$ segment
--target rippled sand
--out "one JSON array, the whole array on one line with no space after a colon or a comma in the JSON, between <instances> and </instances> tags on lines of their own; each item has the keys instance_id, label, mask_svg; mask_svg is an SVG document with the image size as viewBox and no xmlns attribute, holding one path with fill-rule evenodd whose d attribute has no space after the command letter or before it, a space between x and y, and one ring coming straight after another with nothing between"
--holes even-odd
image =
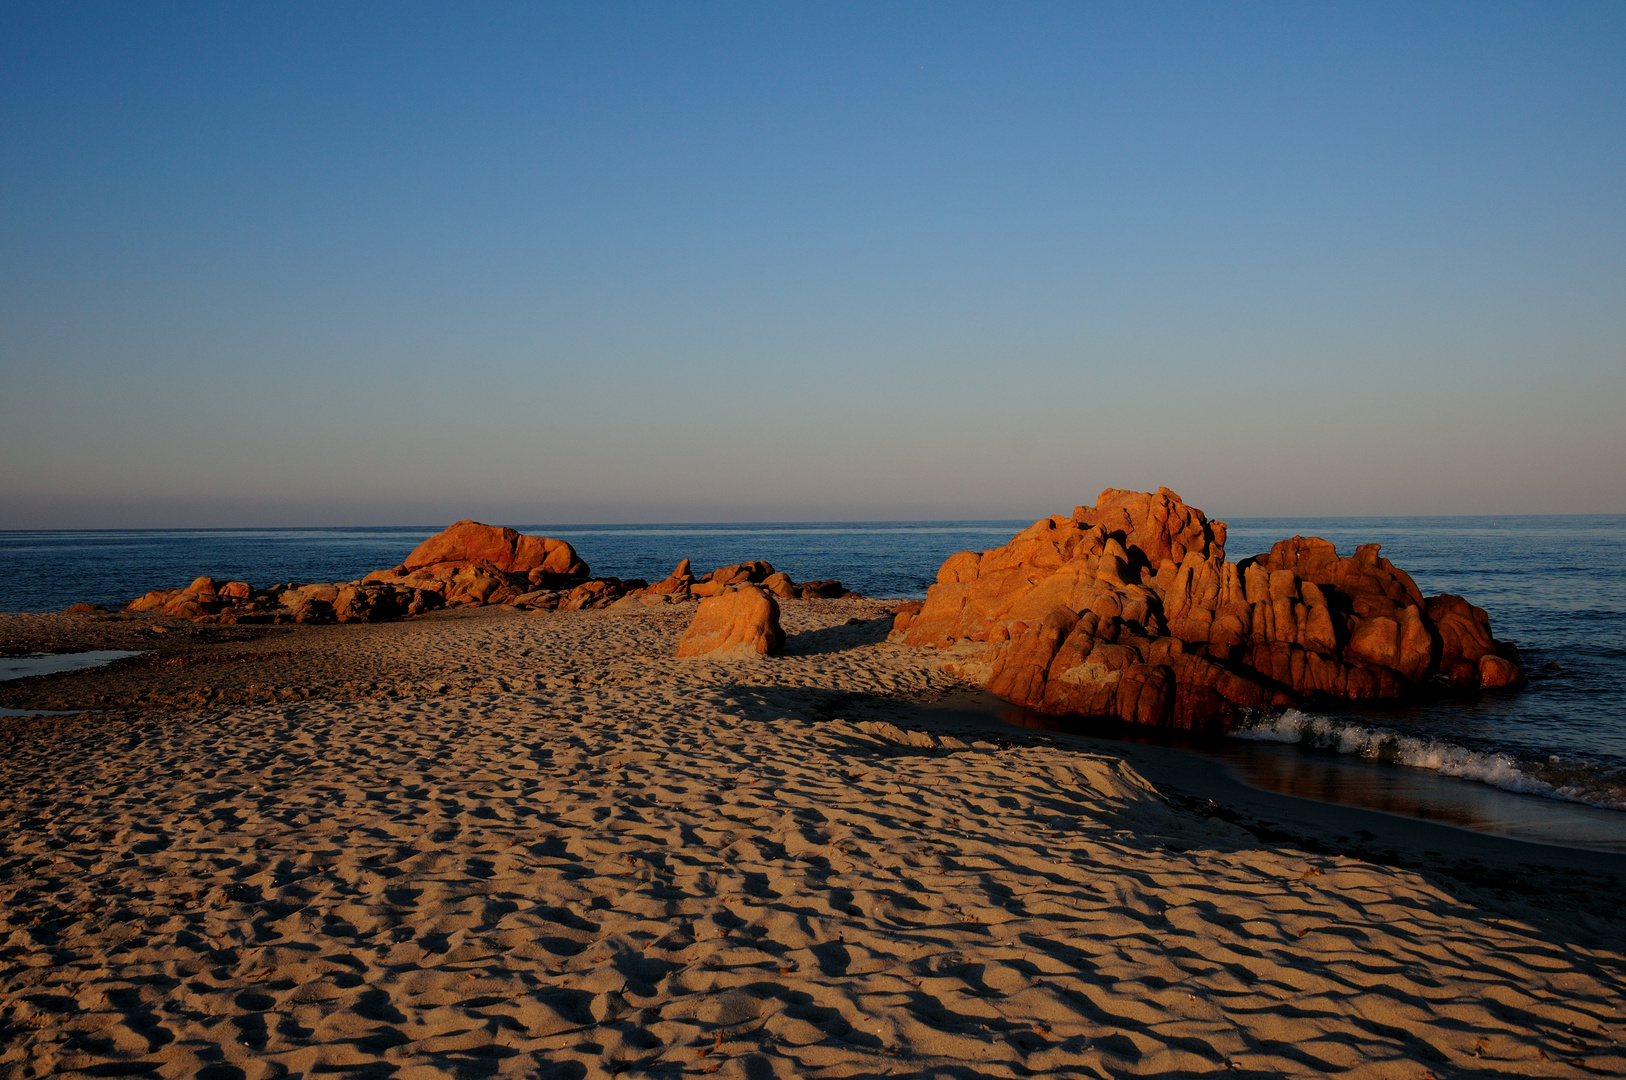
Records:
<instances>
[{"instance_id":1,"label":"rippled sand","mask_svg":"<svg viewBox=\"0 0 1626 1080\"><path fill-rule=\"evenodd\" d=\"M1489 912L1408 870L1271 846L1221 820L1185 813L1119 759L991 729L920 729L908 704L954 688L932 655L885 643L885 605L864 601L786 602L787 657L718 663L670 658L692 608L529 616L497 609L383 626L315 628L223 646L216 660L57 677L57 698L84 692L164 702L163 679L229 707L155 708L6 724L0 804L0 1073L195 1076L717 1076L1324 1075L1620 1075L1624 957L1582 937Z\"/></svg>"}]
</instances>

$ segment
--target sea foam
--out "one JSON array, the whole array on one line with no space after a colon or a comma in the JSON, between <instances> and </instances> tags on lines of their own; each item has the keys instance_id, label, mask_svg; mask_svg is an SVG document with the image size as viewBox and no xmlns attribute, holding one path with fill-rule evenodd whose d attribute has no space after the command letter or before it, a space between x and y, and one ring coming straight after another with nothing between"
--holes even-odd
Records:
<instances>
[{"instance_id":1,"label":"sea foam","mask_svg":"<svg viewBox=\"0 0 1626 1080\"><path fill-rule=\"evenodd\" d=\"M1290 708L1283 713L1261 716L1231 733L1232 737L1245 740L1296 744L1378 762L1426 770L1442 775L1477 782L1508 791L1626 811L1626 776L1588 762L1550 758L1544 761L1521 760L1505 752L1478 751L1446 741L1375 728L1341 718L1309 714Z\"/></svg>"}]
</instances>

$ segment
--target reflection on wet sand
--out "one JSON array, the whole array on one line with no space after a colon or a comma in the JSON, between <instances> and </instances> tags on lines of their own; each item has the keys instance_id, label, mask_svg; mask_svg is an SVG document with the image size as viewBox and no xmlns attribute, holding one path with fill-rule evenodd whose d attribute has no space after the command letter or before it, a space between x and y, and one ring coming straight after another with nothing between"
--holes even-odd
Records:
<instances>
[{"instance_id":1,"label":"reflection on wet sand","mask_svg":"<svg viewBox=\"0 0 1626 1080\"><path fill-rule=\"evenodd\" d=\"M1055 717L1009 706L999 712L1000 719L1017 726L1128 743L1157 745L1223 760L1237 779L1258 789L1326 803L1362 808L1532 842L1626 853L1626 813L1511 792L1401 765L1368 762L1300 746L1195 737L1183 732L1166 732L1089 718Z\"/></svg>"},{"instance_id":2,"label":"reflection on wet sand","mask_svg":"<svg viewBox=\"0 0 1626 1080\"><path fill-rule=\"evenodd\" d=\"M137 652L124 650L94 650L71 653L38 653L21 656L0 658L0 681L71 671L102 666L117 660L139 655Z\"/></svg>"}]
</instances>

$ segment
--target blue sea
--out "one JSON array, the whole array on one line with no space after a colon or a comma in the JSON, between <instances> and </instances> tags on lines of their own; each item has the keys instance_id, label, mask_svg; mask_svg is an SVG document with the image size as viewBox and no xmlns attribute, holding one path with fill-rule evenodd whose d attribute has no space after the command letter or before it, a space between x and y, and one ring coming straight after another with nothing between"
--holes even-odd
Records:
<instances>
[{"instance_id":1,"label":"blue sea","mask_svg":"<svg viewBox=\"0 0 1626 1080\"><path fill-rule=\"evenodd\" d=\"M1348 554L1359 543L1375 542L1428 593L1456 592L1489 611L1496 636L1517 642L1532 680L1525 690L1415 704L1297 711L1260 718L1225 748L1245 778L1259 786L1517 834L1521 826L1499 827L1493 819L1518 816L1518 808L1568 806L1606 834L1617 825L1626 851L1626 516L1495 517L1238 519L1230 522L1227 555L1239 559L1294 534L1323 536ZM396 565L438 525L393 528L0 532L0 611L57 611L78 600L114 606L152 588L181 586L199 574L254 583L352 580L370 570ZM570 541L598 575L659 580L686 556L698 571L760 557L799 580L836 578L868 597L920 597L949 553L1001 545L1029 521L994 521L515 526Z\"/></svg>"}]
</instances>

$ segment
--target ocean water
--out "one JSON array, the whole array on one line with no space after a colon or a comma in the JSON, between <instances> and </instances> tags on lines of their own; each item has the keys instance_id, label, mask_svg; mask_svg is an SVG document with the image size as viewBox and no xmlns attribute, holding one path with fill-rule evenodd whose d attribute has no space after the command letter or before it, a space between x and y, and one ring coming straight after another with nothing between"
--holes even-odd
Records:
<instances>
[{"instance_id":1,"label":"ocean water","mask_svg":"<svg viewBox=\"0 0 1626 1080\"><path fill-rule=\"evenodd\" d=\"M1285 744L1472 781L1508 791L1626 811L1626 516L1545 517L1313 519L1290 522L1244 520L1232 525L1227 547L1232 556L1267 548L1290 523L1293 532L1330 539L1347 555L1359 541L1381 543L1382 553L1413 576L1424 593L1455 592L1488 611L1495 636L1518 644L1531 683L1523 689L1403 705L1355 705L1261 717L1241 737Z\"/></svg>"},{"instance_id":2,"label":"ocean water","mask_svg":"<svg viewBox=\"0 0 1626 1080\"><path fill-rule=\"evenodd\" d=\"M119 605L150 589L183 587L201 573L222 580L244 580L258 587L284 582L311 583L355 580L369 571L399 565L420 542L444 526L335 529L0 531L0 611L59 611L73 602ZM797 581L838 579L855 591L874 597L923 596L942 562L954 552L1000 545L1031 522L1021 521L621 525L517 525L519 531L565 539L589 564L594 575L655 581L665 578L682 558L690 558L696 573L753 559L765 559Z\"/></svg>"},{"instance_id":3,"label":"ocean water","mask_svg":"<svg viewBox=\"0 0 1626 1080\"><path fill-rule=\"evenodd\" d=\"M1250 782L1336 802L1355 801L1350 787L1414 792L1382 808L1421 815L1423 784L1437 803L1470 785L1539 801L1545 815L1555 804L1619 814L1626 837L1626 516L1240 519L1229 522L1228 555L1239 559L1293 534L1323 536L1348 555L1358 543L1374 542L1427 593L1456 592L1489 611L1496 636L1517 642L1532 682L1523 690L1399 705L1347 706L1259 716L1224 748ZM0 532L0 611L50 611L80 600L115 605L152 588L181 586L198 574L268 583L351 580L372 569L397 565L436 525L401 528ZM663 578L683 556L699 571L761 557L798 580L836 578L869 597L919 597L952 552L996 546L1030 522L987 521L599 526L525 525L522 531L566 538L601 576ZM1492 817L1510 816L1499 803Z\"/></svg>"}]
</instances>

